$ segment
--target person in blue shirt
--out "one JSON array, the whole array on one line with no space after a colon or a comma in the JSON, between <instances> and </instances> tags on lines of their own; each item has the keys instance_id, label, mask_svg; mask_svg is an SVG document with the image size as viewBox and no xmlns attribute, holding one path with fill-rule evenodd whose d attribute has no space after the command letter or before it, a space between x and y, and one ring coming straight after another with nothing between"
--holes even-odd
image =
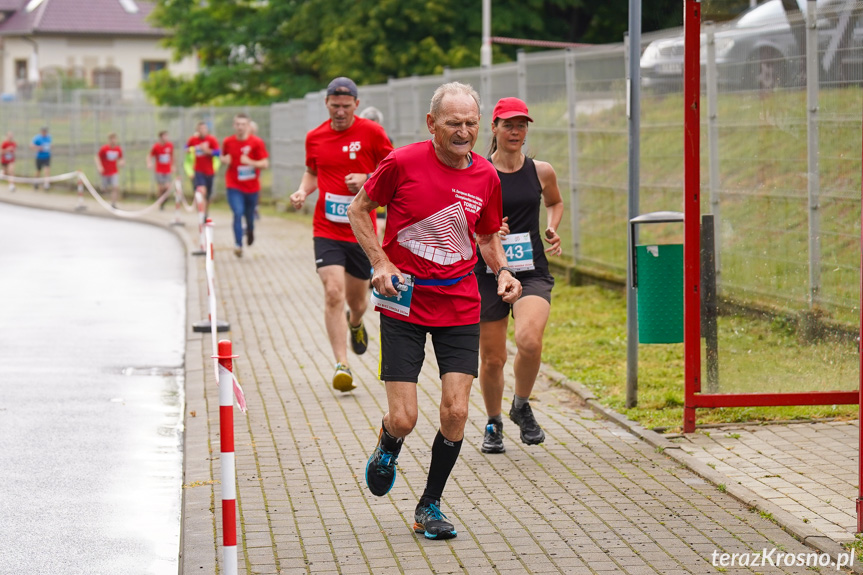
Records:
<instances>
[{"instance_id":1,"label":"person in blue shirt","mask_svg":"<svg viewBox=\"0 0 863 575\"><path fill-rule=\"evenodd\" d=\"M48 132L48 127L46 126L41 128L40 133L34 137L30 147L36 151L36 171L37 177L50 177L50 172L51 150L52 139ZM49 189L49 181L46 179L43 184L44 189Z\"/></svg>"}]
</instances>

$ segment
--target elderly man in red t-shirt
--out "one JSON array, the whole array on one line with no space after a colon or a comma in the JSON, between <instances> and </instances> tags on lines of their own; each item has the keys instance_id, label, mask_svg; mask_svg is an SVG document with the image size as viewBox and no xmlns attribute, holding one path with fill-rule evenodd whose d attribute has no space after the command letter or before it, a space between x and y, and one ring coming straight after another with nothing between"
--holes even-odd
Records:
<instances>
[{"instance_id":1,"label":"elderly man in red t-shirt","mask_svg":"<svg viewBox=\"0 0 863 575\"><path fill-rule=\"evenodd\" d=\"M294 209L301 209L307 196L318 189L319 193L313 220L313 233L316 266L325 290L325 325L336 362L332 386L343 393L356 388L348 363L346 339L349 325L352 350L359 356L367 350L367 335L361 318L366 310L371 265L351 230L346 211L354 196L380 162L393 148L383 128L374 122L355 116L359 102L356 84L348 78L338 76L328 85L325 102L330 118L306 135L306 169L299 188L290 198ZM374 227L376 220L375 214L367 215Z\"/></svg>"},{"instance_id":2,"label":"elderly man in red t-shirt","mask_svg":"<svg viewBox=\"0 0 863 575\"><path fill-rule=\"evenodd\" d=\"M418 414L416 385L423 362L427 333L431 335L441 379L440 428L433 442L426 488L415 510L414 530L431 539L450 539L458 533L440 509L441 495L459 454L468 415L468 401L473 379L478 375L480 298L473 270L477 245L498 282L497 294L509 304L518 300L522 287L509 268L498 234L502 220L501 186L495 169L487 160L472 151L478 135L480 116L479 96L470 86L456 82L441 85L433 96L426 124L434 139L402 147L389 155L365 184L347 210L354 232L374 267L372 299L381 313L381 346L380 377L386 384L388 411L383 418L378 443L366 466L366 482L373 495L384 496L395 482L396 461L404 439L416 426ZM364 214L380 205L387 205L388 221L383 246L378 243L374 228Z\"/></svg>"}]
</instances>

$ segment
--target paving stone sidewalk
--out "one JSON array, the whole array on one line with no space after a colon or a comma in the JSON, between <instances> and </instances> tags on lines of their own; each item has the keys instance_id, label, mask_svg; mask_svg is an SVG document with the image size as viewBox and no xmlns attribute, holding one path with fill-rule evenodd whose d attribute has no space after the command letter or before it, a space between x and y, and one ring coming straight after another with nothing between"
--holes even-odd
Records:
<instances>
[{"instance_id":1,"label":"paving stone sidewalk","mask_svg":"<svg viewBox=\"0 0 863 575\"><path fill-rule=\"evenodd\" d=\"M333 360L323 325L323 293L314 269L310 226L267 216L259 220L255 243L240 260L231 253L230 214L216 211L216 274L220 316L230 321L236 371L250 407L247 416L235 411L236 454L240 537L239 573L637 573L819 573L817 567L713 567L711 557L716 553L752 553L774 548L785 554L814 552L777 525L639 438L591 411L569 390L540 378L532 405L548 437L542 446L521 445L515 425L505 421L506 454L488 455L479 452L485 418L477 383L460 459L447 486L442 506L459 531L458 538L445 542L427 541L412 532L413 508L424 487L431 442L438 424L439 378L430 350L419 382L419 422L401 454L398 480L388 497L374 498L363 484L366 459L373 448L386 402L383 384L377 380L378 322L373 312L365 318L372 339L367 354L349 358L360 388L345 395L330 388ZM220 573L221 541L218 390L213 373L209 336L190 333L186 353L186 425L182 573ZM206 289L202 260L189 258L187 323L206 317ZM17 192L13 201L70 210L75 199L53 194ZM184 236L187 251L196 244L191 217ZM147 220L167 224L173 214L155 212ZM0 184L0 201L11 199ZM822 567L820 573L836 572L835 567Z\"/></svg>"}]
</instances>

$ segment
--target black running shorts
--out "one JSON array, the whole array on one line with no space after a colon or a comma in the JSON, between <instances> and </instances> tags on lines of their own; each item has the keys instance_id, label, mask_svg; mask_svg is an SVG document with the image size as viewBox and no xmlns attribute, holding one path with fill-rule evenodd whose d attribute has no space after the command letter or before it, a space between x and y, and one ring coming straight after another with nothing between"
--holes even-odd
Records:
<instances>
[{"instance_id":1,"label":"black running shorts","mask_svg":"<svg viewBox=\"0 0 863 575\"><path fill-rule=\"evenodd\" d=\"M481 322L490 321L496 321L506 317L512 312L512 305L505 302L497 294L497 283L493 274L485 273L477 273L477 279L479 291L481 298L481 313L480 318ZM531 275L529 276L516 276L522 285L522 297L529 296L538 296L551 303L551 292L554 286L554 278L550 275Z\"/></svg>"},{"instance_id":2,"label":"black running shorts","mask_svg":"<svg viewBox=\"0 0 863 575\"><path fill-rule=\"evenodd\" d=\"M417 382L425 357L426 334L431 334L435 355L439 368L440 377L451 372L468 374L477 377L478 373L479 341L479 324L440 327L419 325L396 319L380 314L381 336L381 352L379 376L382 381L392 381Z\"/></svg>"},{"instance_id":3,"label":"black running shorts","mask_svg":"<svg viewBox=\"0 0 863 575\"><path fill-rule=\"evenodd\" d=\"M359 279L367 280L371 278L371 265L365 253L359 244L352 242L340 241L327 238L313 237L316 268L333 265L342 266L348 274Z\"/></svg>"}]
</instances>

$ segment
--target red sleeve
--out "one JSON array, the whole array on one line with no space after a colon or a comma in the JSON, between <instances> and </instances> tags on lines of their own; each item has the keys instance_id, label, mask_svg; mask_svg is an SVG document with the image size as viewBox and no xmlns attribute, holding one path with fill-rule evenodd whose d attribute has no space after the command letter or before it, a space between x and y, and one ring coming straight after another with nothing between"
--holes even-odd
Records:
<instances>
[{"instance_id":1,"label":"red sleeve","mask_svg":"<svg viewBox=\"0 0 863 575\"><path fill-rule=\"evenodd\" d=\"M232 153L230 149L229 140L230 137L226 137L223 141L221 151L222 155L231 155ZM218 149L218 141L216 144L216 149ZM233 157L231 164L235 163Z\"/></svg>"},{"instance_id":2,"label":"red sleeve","mask_svg":"<svg viewBox=\"0 0 863 575\"><path fill-rule=\"evenodd\" d=\"M195 145L194 141L195 139L194 137L190 137L187 141L186 146L187 148L191 147Z\"/></svg>"},{"instance_id":3,"label":"red sleeve","mask_svg":"<svg viewBox=\"0 0 863 575\"><path fill-rule=\"evenodd\" d=\"M308 133L305 142L305 146L306 164L307 168L312 172L317 173L316 159L311 152L312 146L310 142L309 134Z\"/></svg>"},{"instance_id":4,"label":"red sleeve","mask_svg":"<svg viewBox=\"0 0 863 575\"><path fill-rule=\"evenodd\" d=\"M118 159L124 157L123 155L123 151L121 147L118 147Z\"/></svg>"},{"instance_id":5,"label":"red sleeve","mask_svg":"<svg viewBox=\"0 0 863 575\"><path fill-rule=\"evenodd\" d=\"M219 143L217 139L213 136L209 134L208 139L212 151L219 151Z\"/></svg>"},{"instance_id":6,"label":"red sleeve","mask_svg":"<svg viewBox=\"0 0 863 575\"><path fill-rule=\"evenodd\" d=\"M98 153L98 157L102 160L104 161L105 159L105 154L106 146L102 146L99 150Z\"/></svg>"},{"instance_id":7,"label":"red sleeve","mask_svg":"<svg viewBox=\"0 0 863 575\"><path fill-rule=\"evenodd\" d=\"M262 139L258 138L257 143L259 150L259 159L264 159L269 157L268 154L265 143Z\"/></svg>"},{"instance_id":8,"label":"red sleeve","mask_svg":"<svg viewBox=\"0 0 863 575\"><path fill-rule=\"evenodd\" d=\"M157 147L158 149L158 144L154 144L151 149L149 154L152 158L153 157L158 155Z\"/></svg>"},{"instance_id":9,"label":"red sleeve","mask_svg":"<svg viewBox=\"0 0 863 575\"><path fill-rule=\"evenodd\" d=\"M493 174L494 181L488 203L484 207L477 222L475 229L475 233L483 235L490 234L497 232L500 228L502 220L502 204L501 185L497 174Z\"/></svg>"},{"instance_id":10,"label":"red sleeve","mask_svg":"<svg viewBox=\"0 0 863 575\"><path fill-rule=\"evenodd\" d=\"M371 200L382 206L387 205L391 200L397 187L399 178L398 169L398 165L394 153L390 152L380 163L368 181L364 184L363 188Z\"/></svg>"}]
</instances>

